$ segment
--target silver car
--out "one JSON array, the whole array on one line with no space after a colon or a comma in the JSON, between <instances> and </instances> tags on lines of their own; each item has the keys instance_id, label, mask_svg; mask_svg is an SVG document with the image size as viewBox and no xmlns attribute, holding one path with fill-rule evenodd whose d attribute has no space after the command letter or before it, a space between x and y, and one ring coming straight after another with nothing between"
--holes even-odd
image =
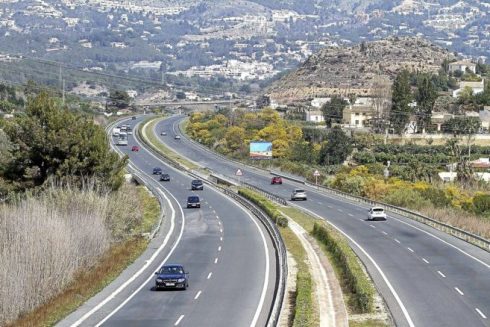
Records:
<instances>
[{"instance_id":1,"label":"silver car","mask_svg":"<svg viewBox=\"0 0 490 327\"><path fill-rule=\"evenodd\" d=\"M300 200L307 200L307 196L305 191L302 189L294 189L291 195L291 201Z\"/></svg>"}]
</instances>

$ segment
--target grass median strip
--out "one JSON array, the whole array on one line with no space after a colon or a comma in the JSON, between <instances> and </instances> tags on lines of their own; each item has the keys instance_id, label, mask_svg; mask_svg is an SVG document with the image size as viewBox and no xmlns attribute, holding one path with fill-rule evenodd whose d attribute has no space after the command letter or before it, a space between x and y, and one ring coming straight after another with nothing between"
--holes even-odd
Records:
<instances>
[{"instance_id":1,"label":"grass median strip","mask_svg":"<svg viewBox=\"0 0 490 327\"><path fill-rule=\"evenodd\" d=\"M119 276L121 272L138 258L146 249L149 242L147 238L141 236L142 233L149 233L153 227L157 222L160 215L160 206L158 200L149 193L146 188L139 186L137 192L141 205L142 203L143 219L141 223L130 238L112 245L109 249L91 269L85 269L79 272L63 291L33 311L20 318L7 326L25 327L23 326L52 326L75 310L91 297L95 295Z\"/></svg>"},{"instance_id":2,"label":"grass median strip","mask_svg":"<svg viewBox=\"0 0 490 327\"><path fill-rule=\"evenodd\" d=\"M153 132L154 128L163 117L158 117L156 118L150 118L144 121L139 129L140 135L143 138L152 145L152 147L162 155L173 161L177 162L189 169L193 169L196 170L200 168L199 166L183 157L168 147L162 142L159 139Z\"/></svg>"},{"instance_id":3,"label":"grass median strip","mask_svg":"<svg viewBox=\"0 0 490 327\"><path fill-rule=\"evenodd\" d=\"M281 214L276 205L256 192L243 188L239 190L239 194L243 196L263 210L278 226L280 226L279 230L288 251L293 257L297 264L296 289L293 307L293 316L291 320L292 326L297 327L301 327L318 326L319 319L318 314L317 307L313 301L314 283L311 275L306 252L299 239L287 225L287 219Z\"/></svg>"},{"instance_id":4,"label":"grass median strip","mask_svg":"<svg viewBox=\"0 0 490 327\"><path fill-rule=\"evenodd\" d=\"M290 207L281 207L280 211L293 219L315 238L334 267L335 272L340 282L342 290L347 301L349 313L349 325L361 327L378 326L388 326L389 324L387 315L377 302L375 298L379 298L373 283L364 271L361 263L342 235L326 223L307 214L298 209Z\"/></svg>"}]
</instances>

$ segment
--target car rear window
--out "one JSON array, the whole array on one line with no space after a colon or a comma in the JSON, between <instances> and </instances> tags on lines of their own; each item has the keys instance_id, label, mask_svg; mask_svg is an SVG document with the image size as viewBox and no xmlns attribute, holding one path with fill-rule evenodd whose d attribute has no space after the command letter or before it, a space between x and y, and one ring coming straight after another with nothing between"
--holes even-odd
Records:
<instances>
[{"instance_id":1,"label":"car rear window","mask_svg":"<svg viewBox=\"0 0 490 327\"><path fill-rule=\"evenodd\" d=\"M199 197L195 196L190 196L192 197L188 197L188 202L192 203L196 203L199 202Z\"/></svg>"},{"instance_id":2,"label":"car rear window","mask_svg":"<svg viewBox=\"0 0 490 327\"><path fill-rule=\"evenodd\" d=\"M294 191L296 192L294 193L303 193L306 191L299 189Z\"/></svg>"},{"instance_id":3,"label":"car rear window","mask_svg":"<svg viewBox=\"0 0 490 327\"><path fill-rule=\"evenodd\" d=\"M192 184L198 185L202 184L202 181L198 180L194 180L193 182L192 180Z\"/></svg>"},{"instance_id":4,"label":"car rear window","mask_svg":"<svg viewBox=\"0 0 490 327\"><path fill-rule=\"evenodd\" d=\"M384 209L382 208L375 208L374 207L373 212L384 212Z\"/></svg>"}]
</instances>

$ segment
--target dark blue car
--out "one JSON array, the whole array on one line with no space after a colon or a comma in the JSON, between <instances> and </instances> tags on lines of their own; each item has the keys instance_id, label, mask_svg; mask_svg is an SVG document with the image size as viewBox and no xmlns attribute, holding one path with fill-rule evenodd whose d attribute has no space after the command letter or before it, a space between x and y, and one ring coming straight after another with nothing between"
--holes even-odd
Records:
<instances>
[{"instance_id":1,"label":"dark blue car","mask_svg":"<svg viewBox=\"0 0 490 327\"><path fill-rule=\"evenodd\" d=\"M182 265L175 264L163 265L155 274L157 275L155 282L155 286L156 290L160 289L171 288L183 289L184 290L189 287L188 278L188 274Z\"/></svg>"},{"instance_id":2,"label":"dark blue car","mask_svg":"<svg viewBox=\"0 0 490 327\"><path fill-rule=\"evenodd\" d=\"M153 174L160 175L162 174L162 168L158 167L154 167L156 168L153 168Z\"/></svg>"}]
</instances>

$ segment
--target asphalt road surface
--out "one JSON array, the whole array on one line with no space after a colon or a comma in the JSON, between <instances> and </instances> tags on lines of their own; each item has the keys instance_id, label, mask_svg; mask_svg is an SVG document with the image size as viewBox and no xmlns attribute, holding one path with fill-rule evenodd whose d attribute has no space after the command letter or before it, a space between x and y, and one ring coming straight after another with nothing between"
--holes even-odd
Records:
<instances>
[{"instance_id":1,"label":"asphalt road surface","mask_svg":"<svg viewBox=\"0 0 490 327\"><path fill-rule=\"evenodd\" d=\"M265 326L272 303L276 279L276 253L266 230L256 218L236 203L206 184L203 191L191 191L190 187L192 178L164 164L144 148L133 136L129 135L129 146L119 146L118 149L129 156L131 165L137 168L147 180L157 186L165 195L168 203L165 223L174 222L171 231L171 240L163 247L164 235L159 236L161 243L153 242L151 246L163 248L144 272L118 293L114 290L98 296L97 300L92 300L83 308L58 325L105 326L227 326ZM154 273L163 262L182 264L189 273L189 288L185 290L154 290ZM186 203L188 195L198 195L201 200L201 209L186 209ZM152 175L153 167L161 167L164 173L169 173L171 180L167 182L159 182L159 175ZM134 276L138 267L129 268L134 270L124 274L128 279ZM134 127L141 119L125 121ZM140 151L130 151L133 145L139 145Z\"/></svg>"},{"instance_id":2,"label":"asphalt road surface","mask_svg":"<svg viewBox=\"0 0 490 327\"><path fill-rule=\"evenodd\" d=\"M298 187L305 189L308 195L308 201L295 202L295 204L328 220L345 234L354 250L360 257L388 305L398 326L456 326L490 326L490 253L432 228L399 215L391 214L386 221L367 222L367 206L349 201L294 182L284 180L284 185L270 185L271 176L261 171L226 160L206 150L187 139L179 130L178 125L184 116L173 116L159 123L154 131L165 144L197 163L223 175L234 177L238 167L243 173L241 180L288 199L293 188ZM167 136L160 136L161 131L167 131ZM175 135L182 135L180 140L173 139Z\"/></svg>"}]
</instances>

